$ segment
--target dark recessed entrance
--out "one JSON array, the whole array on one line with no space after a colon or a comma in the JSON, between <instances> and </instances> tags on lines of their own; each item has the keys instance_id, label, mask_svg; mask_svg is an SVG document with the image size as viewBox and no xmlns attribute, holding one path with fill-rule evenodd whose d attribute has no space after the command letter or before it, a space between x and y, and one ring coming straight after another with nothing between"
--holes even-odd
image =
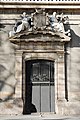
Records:
<instances>
[{"instance_id":1,"label":"dark recessed entrance","mask_svg":"<svg viewBox=\"0 0 80 120\"><path fill-rule=\"evenodd\" d=\"M54 83L54 62L47 60L30 60L25 62L25 67L26 65L25 70L26 75L25 78L25 100L23 113L25 114L29 114L37 112L55 112L55 98Z\"/></svg>"}]
</instances>

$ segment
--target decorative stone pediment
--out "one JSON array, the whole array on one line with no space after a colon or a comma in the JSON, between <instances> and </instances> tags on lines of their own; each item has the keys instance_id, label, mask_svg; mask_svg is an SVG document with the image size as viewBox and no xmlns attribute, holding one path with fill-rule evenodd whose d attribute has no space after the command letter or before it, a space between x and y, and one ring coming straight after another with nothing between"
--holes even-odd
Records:
<instances>
[{"instance_id":1,"label":"decorative stone pediment","mask_svg":"<svg viewBox=\"0 0 80 120\"><path fill-rule=\"evenodd\" d=\"M44 11L46 10L36 10L36 12L31 14L31 16L27 15L25 14L27 13L23 13L22 17L22 21L21 22L17 22L14 27L12 32L11 30L9 34L10 35L9 39L10 41L18 46L17 49L20 50L24 51L28 50L32 52L33 51L37 51L35 50L41 51L41 50L45 52L48 51L48 52L51 51L63 51L64 53L64 43L70 41L70 37L68 36L70 31L68 29L67 33L65 30L64 32L64 28L63 21L65 21L65 17L64 19L63 15L57 16L55 11L54 13L53 11L53 15L47 15L49 14ZM58 20L59 19L61 20Z\"/></svg>"},{"instance_id":2,"label":"decorative stone pediment","mask_svg":"<svg viewBox=\"0 0 80 120\"><path fill-rule=\"evenodd\" d=\"M16 48L18 50L30 52L40 52L38 51L42 52L40 51L47 52L47 51L50 52L50 51L62 53L64 52L64 43L70 41L70 38L63 33L59 33L59 32L54 33L49 31L36 31L34 32L25 32L16 34L14 37L10 38L10 41L15 44L17 45Z\"/></svg>"},{"instance_id":3,"label":"decorative stone pediment","mask_svg":"<svg viewBox=\"0 0 80 120\"><path fill-rule=\"evenodd\" d=\"M64 33L60 33L58 32L54 33L50 31L40 31L28 32L24 31L26 32L19 33L15 35L15 36L10 38L9 40L13 43L18 44L16 43L20 42L18 43L23 42L35 41L34 42L39 41L42 42L40 41L46 42L50 41L55 42L66 42L70 41L70 37L66 36Z\"/></svg>"}]
</instances>

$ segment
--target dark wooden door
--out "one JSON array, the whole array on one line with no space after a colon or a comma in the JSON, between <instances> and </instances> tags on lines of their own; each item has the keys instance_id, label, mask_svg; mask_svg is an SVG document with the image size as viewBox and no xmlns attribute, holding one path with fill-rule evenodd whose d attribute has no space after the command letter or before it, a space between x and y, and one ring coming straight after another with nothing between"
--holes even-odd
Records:
<instances>
[{"instance_id":1,"label":"dark wooden door","mask_svg":"<svg viewBox=\"0 0 80 120\"><path fill-rule=\"evenodd\" d=\"M26 64L26 87L25 102L26 113L44 112L54 112L55 110L55 98L54 83L54 62L46 60L33 60L31 61L27 61Z\"/></svg>"}]
</instances>

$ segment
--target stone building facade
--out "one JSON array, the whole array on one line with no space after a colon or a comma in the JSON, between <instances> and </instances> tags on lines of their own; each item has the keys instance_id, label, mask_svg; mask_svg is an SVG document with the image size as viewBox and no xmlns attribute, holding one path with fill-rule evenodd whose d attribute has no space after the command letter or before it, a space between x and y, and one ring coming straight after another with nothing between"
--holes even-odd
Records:
<instances>
[{"instance_id":1,"label":"stone building facade","mask_svg":"<svg viewBox=\"0 0 80 120\"><path fill-rule=\"evenodd\" d=\"M0 5L0 114L23 114L40 113L49 114L49 113L65 115L80 115L80 52L80 14L79 1L74 2L68 1L23 1L9 1L1 0ZM53 13L57 13L57 22L54 21L55 18ZM24 11L27 14L24 18ZM28 17L28 22L27 20Z\"/></svg>"}]
</instances>

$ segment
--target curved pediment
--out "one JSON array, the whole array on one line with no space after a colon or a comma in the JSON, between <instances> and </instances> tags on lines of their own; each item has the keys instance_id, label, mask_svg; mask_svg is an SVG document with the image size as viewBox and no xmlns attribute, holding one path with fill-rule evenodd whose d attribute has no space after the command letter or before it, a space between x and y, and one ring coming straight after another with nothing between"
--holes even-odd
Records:
<instances>
[{"instance_id":1,"label":"curved pediment","mask_svg":"<svg viewBox=\"0 0 80 120\"><path fill-rule=\"evenodd\" d=\"M62 42L66 42L70 41L70 37L67 36L63 33L58 32L44 31L24 31L20 33L18 33L13 37L9 38L9 40L13 43L17 43L22 41L23 42L36 41L40 41L41 43L41 41L45 42L48 41L46 42L51 41L55 42L53 41Z\"/></svg>"}]
</instances>

